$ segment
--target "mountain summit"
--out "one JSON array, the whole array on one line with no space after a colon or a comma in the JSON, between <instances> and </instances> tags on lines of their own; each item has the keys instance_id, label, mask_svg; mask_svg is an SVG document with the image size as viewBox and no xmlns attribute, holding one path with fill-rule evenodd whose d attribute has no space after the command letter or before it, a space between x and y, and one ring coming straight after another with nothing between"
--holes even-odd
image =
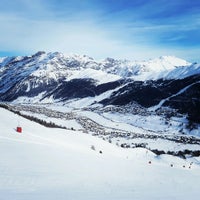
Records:
<instances>
[{"instance_id":1,"label":"mountain summit","mask_svg":"<svg viewBox=\"0 0 200 200\"><path fill-rule=\"evenodd\" d=\"M55 79L63 76L67 78L80 76L85 77L88 73L87 78L94 78L89 76L92 76L95 72L97 80L102 80L102 75L105 76L105 73L114 75L116 76L112 76L114 79L119 78L132 78L136 80L143 80L143 81L152 79L165 78L166 72L170 73L169 72L179 67L191 66L191 63L173 56L163 56L159 58L153 59L146 61L140 61L118 60L108 58L102 61L96 61L92 58L85 55L75 55L77 54L65 55L58 52L50 53L46 53L41 51L31 56L6 57L0 58L1 76L8 74L8 71L13 70L13 66L15 66L16 70L20 72L16 74L21 74L20 71L25 71L26 75L43 76L51 78L53 75ZM168 79L170 78L168 75Z\"/></svg>"}]
</instances>

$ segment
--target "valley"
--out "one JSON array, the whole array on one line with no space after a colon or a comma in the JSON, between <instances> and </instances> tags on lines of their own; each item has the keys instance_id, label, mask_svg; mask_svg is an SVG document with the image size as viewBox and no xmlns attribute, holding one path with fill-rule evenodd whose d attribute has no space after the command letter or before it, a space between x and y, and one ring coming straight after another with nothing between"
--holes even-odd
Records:
<instances>
[{"instance_id":1,"label":"valley","mask_svg":"<svg viewBox=\"0 0 200 200\"><path fill-rule=\"evenodd\" d=\"M123 148L134 148L141 147L146 148L158 154L169 154L179 156L183 158L190 156L199 156L200 152L199 150L200 138L189 134L184 134L180 132L180 126L182 129L184 118L179 118L173 117L166 122L162 115L153 115L153 113L140 116L140 113L134 114L123 112L121 107L120 112L116 112L117 108L112 107L112 109L103 109L104 113L98 109L76 109L65 106L47 105L39 105L1 104L0 106L20 115L21 116L34 121L47 127L60 128L75 131L82 131L83 133L98 137L108 142ZM157 127L155 128L155 123Z\"/></svg>"}]
</instances>

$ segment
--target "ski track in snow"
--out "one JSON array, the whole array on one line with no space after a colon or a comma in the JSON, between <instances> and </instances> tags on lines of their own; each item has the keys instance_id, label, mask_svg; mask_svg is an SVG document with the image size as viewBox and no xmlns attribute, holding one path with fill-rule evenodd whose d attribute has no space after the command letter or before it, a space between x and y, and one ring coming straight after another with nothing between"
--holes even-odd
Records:
<instances>
[{"instance_id":1,"label":"ski track in snow","mask_svg":"<svg viewBox=\"0 0 200 200\"><path fill-rule=\"evenodd\" d=\"M198 83L200 83L200 81L198 81L194 83L190 85L189 85L182 89L178 92L175 94L171 95L171 96L166 98L166 99L161 100L158 105L154 106L150 108L147 109L150 111L154 111L160 108L161 108L161 107L164 103L170 99L183 93L189 88Z\"/></svg>"},{"instance_id":2,"label":"ski track in snow","mask_svg":"<svg viewBox=\"0 0 200 200\"><path fill-rule=\"evenodd\" d=\"M49 144L41 142L37 142L31 141L27 139L26 140L22 139L16 139L8 137L0 136L0 140L6 140L16 142L28 143L40 145L49 145Z\"/></svg>"}]
</instances>

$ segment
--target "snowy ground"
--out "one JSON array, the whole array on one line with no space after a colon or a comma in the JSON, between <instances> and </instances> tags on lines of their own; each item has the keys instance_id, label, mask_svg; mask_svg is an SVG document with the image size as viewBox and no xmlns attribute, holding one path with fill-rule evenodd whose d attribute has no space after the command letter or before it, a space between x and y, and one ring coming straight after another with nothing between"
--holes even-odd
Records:
<instances>
[{"instance_id":1,"label":"snowy ground","mask_svg":"<svg viewBox=\"0 0 200 200\"><path fill-rule=\"evenodd\" d=\"M159 157L143 149L123 149L109 143L100 139L81 132L58 129L50 129L22 118L6 110L0 108L0 158L0 200L34 200L38 199L53 200L57 199L62 200L70 199L81 200L100 200L105 199L114 200L118 199L123 200L130 200L135 199L139 200L158 199L167 200L171 199L182 200L187 199L196 200L200 198L200 192L199 188L200 180L200 159L196 158L184 160L179 158L166 155ZM19 135L15 130L19 120L24 131ZM90 146L94 146L94 151ZM173 167L169 166L173 163Z\"/></svg>"}]
</instances>

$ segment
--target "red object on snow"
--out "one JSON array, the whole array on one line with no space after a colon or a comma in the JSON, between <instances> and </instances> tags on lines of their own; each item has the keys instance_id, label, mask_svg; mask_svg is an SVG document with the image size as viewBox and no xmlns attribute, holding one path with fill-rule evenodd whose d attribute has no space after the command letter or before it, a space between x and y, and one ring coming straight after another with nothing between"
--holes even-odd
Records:
<instances>
[{"instance_id":1,"label":"red object on snow","mask_svg":"<svg viewBox=\"0 0 200 200\"><path fill-rule=\"evenodd\" d=\"M17 127L16 131L20 133L22 133L22 127Z\"/></svg>"}]
</instances>

